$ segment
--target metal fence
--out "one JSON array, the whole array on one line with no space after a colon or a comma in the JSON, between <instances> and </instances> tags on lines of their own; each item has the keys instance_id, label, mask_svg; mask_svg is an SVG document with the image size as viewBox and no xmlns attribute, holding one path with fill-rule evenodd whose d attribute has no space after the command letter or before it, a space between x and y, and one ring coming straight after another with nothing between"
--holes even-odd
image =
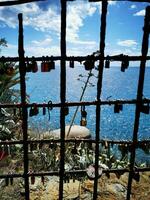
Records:
<instances>
[{"instance_id":1,"label":"metal fence","mask_svg":"<svg viewBox=\"0 0 150 200\"><path fill-rule=\"evenodd\" d=\"M141 168L135 168L136 149L142 144L146 145L150 144L150 140L142 141L138 141L138 133L140 118L140 114L142 111L142 107L146 102L149 106L150 100L143 98L143 90L145 74L146 62L149 58L148 53L150 26L150 6L146 7L146 12L143 31L143 38L141 52L141 56L130 56L121 54L117 56L105 56L105 47L106 25L108 2L107 0L101 0L102 6L99 50L101 55L97 56L76 56L66 57L66 24L67 4L67 0L61 0L61 42L60 46L61 52L61 56L46 57L53 61L60 61L60 67L61 71L60 76L60 95L61 103L52 103L51 107L60 107L60 119L61 137L57 140L34 140L34 142L38 144L49 143L60 143L60 171L54 171L29 174L29 160L28 156L29 146L33 141L28 138L28 108L32 108L33 104L27 103L26 96L26 60L30 61L34 58L25 58L24 53L23 21L22 13L18 15L19 25L19 29L18 50L19 56L14 58L10 57L1 57L0 62L14 61L19 62L21 97L21 104L0 104L0 108L21 108L22 114L22 120L23 140L13 141L1 141L0 145L8 145L23 144L23 155L24 170L23 174L10 174L0 175L0 178L14 178L23 177L25 185L25 200L30 200L29 176L47 176L56 175L60 177L59 188L59 200L63 199L63 194L64 178L66 174L73 174L86 175L86 170L81 170L65 171L64 164L65 166L65 143L76 142L76 139L65 139L65 129L66 107L85 106L95 105L96 109L96 116L95 139L79 139L78 142L95 143L95 174L93 196L93 200L97 199L97 195L99 172L99 144L106 142L101 139L100 129L101 115L101 105L135 104L136 106L133 136L133 141L121 141L111 140L107 141L108 144L127 144L132 149L130 159L130 168L114 169L107 169L103 170L103 173L115 173L116 171L129 172L127 190L127 195L126 199L129 200L131 195L132 183L133 177L135 172L139 172L150 171L149 167ZM122 68L122 72L128 67L127 64L130 61L140 61L139 75L137 95L137 99L127 100L110 100L102 101L101 98L102 85L104 65L104 61L126 61L126 64ZM82 61L91 60L99 62L98 68L97 97L95 101L89 102L66 102L66 61ZM7 6L15 4L18 4L18 1L11 1L9 2L0 2L0 6ZM38 108L49 107L49 104L36 104ZM35 57L34 61L42 61L43 57ZM89 0L89 2L97 2L97 0ZM128 0L134 2L141 2L137 0ZM26 3L26 1L19 1L19 3ZM145 0L144 2L150 2Z\"/></svg>"}]
</instances>

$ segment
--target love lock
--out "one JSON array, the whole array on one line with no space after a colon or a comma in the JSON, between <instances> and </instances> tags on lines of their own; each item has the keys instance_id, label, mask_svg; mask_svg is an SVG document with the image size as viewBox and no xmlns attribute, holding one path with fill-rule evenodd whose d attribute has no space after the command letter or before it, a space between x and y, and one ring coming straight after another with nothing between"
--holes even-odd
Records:
<instances>
[{"instance_id":1,"label":"love lock","mask_svg":"<svg viewBox=\"0 0 150 200\"><path fill-rule=\"evenodd\" d=\"M110 60L108 55L106 58L105 64L105 68L110 68Z\"/></svg>"},{"instance_id":2,"label":"love lock","mask_svg":"<svg viewBox=\"0 0 150 200\"><path fill-rule=\"evenodd\" d=\"M31 184L34 185L35 181L35 176L31 176Z\"/></svg>"},{"instance_id":3,"label":"love lock","mask_svg":"<svg viewBox=\"0 0 150 200\"><path fill-rule=\"evenodd\" d=\"M84 64L85 70L92 70L94 67L94 61L92 60L87 60L82 64Z\"/></svg>"},{"instance_id":4,"label":"love lock","mask_svg":"<svg viewBox=\"0 0 150 200\"><path fill-rule=\"evenodd\" d=\"M32 72L32 65L33 64L29 63L29 61L27 61L26 66L26 72Z\"/></svg>"},{"instance_id":5,"label":"love lock","mask_svg":"<svg viewBox=\"0 0 150 200\"><path fill-rule=\"evenodd\" d=\"M64 113L66 117L69 113L69 109L66 105L66 107L64 107Z\"/></svg>"},{"instance_id":6,"label":"love lock","mask_svg":"<svg viewBox=\"0 0 150 200\"><path fill-rule=\"evenodd\" d=\"M41 181L43 184L44 185L45 180L44 176L41 176Z\"/></svg>"},{"instance_id":7,"label":"love lock","mask_svg":"<svg viewBox=\"0 0 150 200\"><path fill-rule=\"evenodd\" d=\"M87 124L87 119L86 121L87 113L85 110L85 106L81 106L81 118L80 125L82 126L86 126Z\"/></svg>"},{"instance_id":8,"label":"love lock","mask_svg":"<svg viewBox=\"0 0 150 200\"><path fill-rule=\"evenodd\" d=\"M8 76L12 76L13 75L15 71L14 67L10 66L6 71L6 73Z\"/></svg>"},{"instance_id":9,"label":"love lock","mask_svg":"<svg viewBox=\"0 0 150 200\"><path fill-rule=\"evenodd\" d=\"M138 182L140 181L140 176L139 172L134 172L133 177L134 180Z\"/></svg>"},{"instance_id":10,"label":"love lock","mask_svg":"<svg viewBox=\"0 0 150 200\"><path fill-rule=\"evenodd\" d=\"M90 180L94 180L95 178L95 166L94 165L90 165L86 170L87 175ZM98 177L99 179L102 175L102 171L103 171L101 167L98 167Z\"/></svg>"},{"instance_id":11,"label":"love lock","mask_svg":"<svg viewBox=\"0 0 150 200\"><path fill-rule=\"evenodd\" d=\"M48 62L43 61L41 64L41 72L49 72L50 70L49 69Z\"/></svg>"},{"instance_id":12,"label":"love lock","mask_svg":"<svg viewBox=\"0 0 150 200\"><path fill-rule=\"evenodd\" d=\"M123 105L121 104L115 104L114 109L114 113L121 113L119 112L123 110Z\"/></svg>"},{"instance_id":13,"label":"love lock","mask_svg":"<svg viewBox=\"0 0 150 200\"><path fill-rule=\"evenodd\" d=\"M5 179L5 186L8 186L9 184L9 178L7 176Z\"/></svg>"},{"instance_id":14,"label":"love lock","mask_svg":"<svg viewBox=\"0 0 150 200\"><path fill-rule=\"evenodd\" d=\"M31 68L33 73L36 73L38 71L38 67L37 62L33 60L31 63Z\"/></svg>"},{"instance_id":15,"label":"love lock","mask_svg":"<svg viewBox=\"0 0 150 200\"><path fill-rule=\"evenodd\" d=\"M80 124L80 126L86 126L87 124L87 120L85 119L81 119Z\"/></svg>"},{"instance_id":16,"label":"love lock","mask_svg":"<svg viewBox=\"0 0 150 200\"><path fill-rule=\"evenodd\" d=\"M79 153L78 152L77 147L76 142L72 150L71 149L71 153L75 155Z\"/></svg>"},{"instance_id":17,"label":"love lock","mask_svg":"<svg viewBox=\"0 0 150 200\"><path fill-rule=\"evenodd\" d=\"M47 107L43 106L43 115L46 115L46 108Z\"/></svg>"},{"instance_id":18,"label":"love lock","mask_svg":"<svg viewBox=\"0 0 150 200\"><path fill-rule=\"evenodd\" d=\"M10 177L10 184L13 185L13 177Z\"/></svg>"},{"instance_id":19,"label":"love lock","mask_svg":"<svg viewBox=\"0 0 150 200\"><path fill-rule=\"evenodd\" d=\"M128 56L123 56L123 59L121 65L121 71L124 72L125 72L125 71L129 66L129 61Z\"/></svg>"},{"instance_id":20,"label":"love lock","mask_svg":"<svg viewBox=\"0 0 150 200\"><path fill-rule=\"evenodd\" d=\"M141 104L140 111L145 114L149 114L150 110L150 108L149 104L144 105L146 104L143 104L142 106Z\"/></svg>"},{"instance_id":21,"label":"love lock","mask_svg":"<svg viewBox=\"0 0 150 200\"><path fill-rule=\"evenodd\" d=\"M74 61L72 60L70 60L70 68L74 68Z\"/></svg>"},{"instance_id":22,"label":"love lock","mask_svg":"<svg viewBox=\"0 0 150 200\"><path fill-rule=\"evenodd\" d=\"M55 68L55 62L52 60L48 62L48 65L49 71L52 70L56 69Z\"/></svg>"},{"instance_id":23,"label":"love lock","mask_svg":"<svg viewBox=\"0 0 150 200\"><path fill-rule=\"evenodd\" d=\"M37 115L39 112L37 105L38 104L33 104L31 107L29 114L30 117Z\"/></svg>"}]
</instances>

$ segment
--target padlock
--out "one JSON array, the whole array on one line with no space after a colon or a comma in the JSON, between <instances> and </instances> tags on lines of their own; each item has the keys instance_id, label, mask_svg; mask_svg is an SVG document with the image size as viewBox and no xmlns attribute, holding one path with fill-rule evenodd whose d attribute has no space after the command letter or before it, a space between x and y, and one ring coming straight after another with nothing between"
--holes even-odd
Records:
<instances>
[{"instance_id":1,"label":"padlock","mask_svg":"<svg viewBox=\"0 0 150 200\"><path fill-rule=\"evenodd\" d=\"M134 172L133 177L134 180L138 182L140 181L140 176L139 172Z\"/></svg>"},{"instance_id":2,"label":"padlock","mask_svg":"<svg viewBox=\"0 0 150 200\"><path fill-rule=\"evenodd\" d=\"M6 73L8 76L12 76L15 72L15 71L14 67L10 66L11 67L7 68Z\"/></svg>"},{"instance_id":3,"label":"padlock","mask_svg":"<svg viewBox=\"0 0 150 200\"><path fill-rule=\"evenodd\" d=\"M33 60L31 64L33 74L34 72L35 74L38 70L38 67L37 62Z\"/></svg>"},{"instance_id":4,"label":"padlock","mask_svg":"<svg viewBox=\"0 0 150 200\"><path fill-rule=\"evenodd\" d=\"M115 104L114 109L114 113L121 113L119 112L123 110L123 105L121 104Z\"/></svg>"},{"instance_id":5,"label":"padlock","mask_svg":"<svg viewBox=\"0 0 150 200\"><path fill-rule=\"evenodd\" d=\"M43 115L46 115L46 108L47 107L43 106Z\"/></svg>"},{"instance_id":6,"label":"padlock","mask_svg":"<svg viewBox=\"0 0 150 200\"><path fill-rule=\"evenodd\" d=\"M82 117L85 118L87 117L87 112L84 110L82 110L81 113Z\"/></svg>"},{"instance_id":7,"label":"padlock","mask_svg":"<svg viewBox=\"0 0 150 200\"><path fill-rule=\"evenodd\" d=\"M70 60L70 65L69 63L70 67L70 68L74 68L74 60Z\"/></svg>"},{"instance_id":8,"label":"padlock","mask_svg":"<svg viewBox=\"0 0 150 200\"><path fill-rule=\"evenodd\" d=\"M87 119L86 121L87 113L85 110L85 106L81 106L81 118L80 125L82 126L86 126L87 124Z\"/></svg>"},{"instance_id":9,"label":"padlock","mask_svg":"<svg viewBox=\"0 0 150 200\"><path fill-rule=\"evenodd\" d=\"M31 62L30 64L28 60L25 65L26 65L26 72L32 72L32 65Z\"/></svg>"},{"instance_id":10,"label":"padlock","mask_svg":"<svg viewBox=\"0 0 150 200\"><path fill-rule=\"evenodd\" d=\"M10 177L10 184L13 185L13 177Z\"/></svg>"},{"instance_id":11,"label":"padlock","mask_svg":"<svg viewBox=\"0 0 150 200\"><path fill-rule=\"evenodd\" d=\"M76 179L74 175L73 178L73 183L75 183Z\"/></svg>"},{"instance_id":12,"label":"padlock","mask_svg":"<svg viewBox=\"0 0 150 200\"><path fill-rule=\"evenodd\" d=\"M41 64L41 72L47 72L47 70L45 70L45 62L44 60Z\"/></svg>"},{"instance_id":13,"label":"padlock","mask_svg":"<svg viewBox=\"0 0 150 200\"><path fill-rule=\"evenodd\" d=\"M69 176L66 176L65 180L66 178L66 183L69 183L70 181L70 180Z\"/></svg>"},{"instance_id":14,"label":"padlock","mask_svg":"<svg viewBox=\"0 0 150 200\"><path fill-rule=\"evenodd\" d=\"M71 153L75 155L76 154L78 154L76 147L75 149L74 147L71 151Z\"/></svg>"},{"instance_id":15,"label":"padlock","mask_svg":"<svg viewBox=\"0 0 150 200\"><path fill-rule=\"evenodd\" d=\"M37 115L39 112L37 105L37 104L34 103L31 107L30 109L29 116L31 117Z\"/></svg>"},{"instance_id":16,"label":"padlock","mask_svg":"<svg viewBox=\"0 0 150 200\"><path fill-rule=\"evenodd\" d=\"M55 68L55 62L52 60L48 62L48 65L49 71L52 70L56 69Z\"/></svg>"},{"instance_id":17,"label":"padlock","mask_svg":"<svg viewBox=\"0 0 150 200\"><path fill-rule=\"evenodd\" d=\"M5 179L5 186L8 186L9 184L9 178L7 176Z\"/></svg>"},{"instance_id":18,"label":"padlock","mask_svg":"<svg viewBox=\"0 0 150 200\"><path fill-rule=\"evenodd\" d=\"M76 142L75 145L73 149L72 148L71 153L75 155L75 154L79 154L78 153L76 145Z\"/></svg>"},{"instance_id":19,"label":"padlock","mask_svg":"<svg viewBox=\"0 0 150 200\"><path fill-rule=\"evenodd\" d=\"M107 172L105 173L107 178L110 179L110 174L111 173Z\"/></svg>"},{"instance_id":20,"label":"padlock","mask_svg":"<svg viewBox=\"0 0 150 200\"><path fill-rule=\"evenodd\" d=\"M95 178L95 166L94 165L90 165L86 170L87 175L90 180L94 180ZM102 176L103 170L101 167L98 167L98 178L100 178Z\"/></svg>"},{"instance_id":21,"label":"padlock","mask_svg":"<svg viewBox=\"0 0 150 200\"><path fill-rule=\"evenodd\" d=\"M13 115L16 116L16 112L17 114L15 107L13 110Z\"/></svg>"},{"instance_id":22,"label":"padlock","mask_svg":"<svg viewBox=\"0 0 150 200\"><path fill-rule=\"evenodd\" d=\"M124 172L118 171L116 172L115 173L116 176L119 180L122 174L123 175Z\"/></svg>"},{"instance_id":23,"label":"padlock","mask_svg":"<svg viewBox=\"0 0 150 200\"><path fill-rule=\"evenodd\" d=\"M123 59L121 65L121 71L124 72L125 72L125 71L129 66L129 61L128 56L123 56Z\"/></svg>"},{"instance_id":24,"label":"padlock","mask_svg":"<svg viewBox=\"0 0 150 200\"><path fill-rule=\"evenodd\" d=\"M85 70L92 70L94 67L94 61L92 60L87 60L82 64L84 64Z\"/></svg>"},{"instance_id":25,"label":"padlock","mask_svg":"<svg viewBox=\"0 0 150 200\"><path fill-rule=\"evenodd\" d=\"M35 176L31 176L31 184L34 185L35 183Z\"/></svg>"},{"instance_id":26,"label":"padlock","mask_svg":"<svg viewBox=\"0 0 150 200\"><path fill-rule=\"evenodd\" d=\"M54 143L53 145L53 149L56 150L57 148L57 143Z\"/></svg>"},{"instance_id":27,"label":"padlock","mask_svg":"<svg viewBox=\"0 0 150 200\"><path fill-rule=\"evenodd\" d=\"M85 119L81 119L80 124L80 126L86 126L87 124L87 120Z\"/></svg>"},{"instance_id":28,"label":"padlock","mask_svg":"<svg viewBox=\"0 0 150 200\"><path fill-rule=\"evenodd\" d=\"M149 104L145 105L143 104L142 106L141 104L140 111L145 114L149 114L150 108Z\"/></svg>"},{"instance_id":29,"label":"padlock","mask_svg":"<svg viewBox=\"0 0 150 200\"><path fill-rule=\"evenodd\" d=\"M105 64L105 68L110 68L110 60L108 55L106 58Z\"/></svg>"},{"instance_id":30,"label":"padlock","mask_svg":"<svg viewBox=\"0 0 150 200\"><path fill-rule=\"evenodd\" d=\"M49 62L47 61L43 61L41 64L41 72L49 72L50 71Z\"/></svg>"},{"instance_id":31,"label":"padlock","mask_svg":"<svg viewBox=\"0 0 150 200\"><path fill-rule=\"evenodd\" d=\"M41 176L41 181L43 184L44 185L45 180L44 176Z\"/></svg>"},{"instance_id":32,"label":"padlock","mask_svg":"<svg viewBox=\"0 0 150 200\"><path fill-rule=\"evenodd\" d=\"M34 144L32 143L30 143L30 151L32 152L34 149Z\"/></svg>"},{"instance_id":33,"label":"padlock","mask_svg":"<svg viewBox=\"0 0 150 200\"><path fill-rule=\"evenodd\" d=\"M31 106L29 113L30 118L31 117L34 116L34 110Z\"/></svg>"},{"instance_id":34,"label":"padlock","mask_svg":"<svg viewBox=\"0 0 150 200\"><path fill-rule=\"evenodd\" d=\"M53 149L54 147L54 143L50 143L49 146L50 149Z\"/></svg>"},{"instance_id":35,"label":"padlock","mask_svg":"<svg viewBox=\"0 0 150 200\"><path fill-rule=\"evenodd\" d=\"M43 148L43 144L42 141L39 145L39 149L42 149Z\"/></svg>"},{"instance_id":36,"label":"padlock","mask_svg":"<svg viewBox=\"0 0 150 200\"><path fill-rule=\"evenodd\" d=\"M108 149L108 145L109 146L107 141L103 141L105 142L104 147L105 145L105 149Z\"/></svg>"},{"instance_id":37,"label":"padlock","mask_svg":"<svg viewBox=\"0 0 150 200\"><path fill-rule=\"evenodd\" d=\"M69 107L65 106L67 107L64 107L64 113L66 117L69 113Z\"/></svg>"},{"instance_id":38,"label":"padlock","mask_svg":"<svg viewBox=\"0 0 150 200\"><path fill-rule=\"evenodd\" d=\"M4 145L4 151L7 156L9 153L8 149L8 145Z\"/></svg>"}]
</instances>

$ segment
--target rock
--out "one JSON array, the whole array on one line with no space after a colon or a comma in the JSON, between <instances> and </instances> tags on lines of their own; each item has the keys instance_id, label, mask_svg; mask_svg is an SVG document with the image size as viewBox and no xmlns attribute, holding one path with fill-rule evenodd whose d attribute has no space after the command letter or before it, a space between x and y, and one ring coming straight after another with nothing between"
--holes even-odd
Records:
<instances>
[{"instance_id":1,"label":"rock","mask_svg":"<svg viewBox=\"0 0 150 200\"><path fill-rule=\"evenodd\" d=\"M90 130L87 128L83 126L75 125L74 124L71 128L70 132L68 136L69 139L74 138L81 138L86 139L91 137ZM51 137L52 136L56 138L60 138L60 129L57 129L50 132ZM65 137L67 138L68 131L70 126L66 126L65 129Z\"/></svg>"},{"instance_id":2,"label":"rock","mask_svg":"<svg viewBox=\"0 0 150 200\"><path fill-rule=\"evenodd\" d=\"M125 198L127 189L126 188L125 186L120 183L115 183L113 184L107 185L107 191L108 191L112 194L118 198L116 199Z\"/></svg>"}]
</instances>

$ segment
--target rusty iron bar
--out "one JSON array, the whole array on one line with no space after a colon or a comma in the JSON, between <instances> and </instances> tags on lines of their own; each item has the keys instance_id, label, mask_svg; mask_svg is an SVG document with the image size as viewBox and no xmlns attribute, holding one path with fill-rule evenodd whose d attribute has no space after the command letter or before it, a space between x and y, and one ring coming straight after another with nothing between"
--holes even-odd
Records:
<instances>
[{"instance_id":1,"label":"rusty iron bar","mask_svg":"<svg viewBox=\"0 0 150 200\"><path fill-rule=\"evenodd\" d=\"M61 143L61 139L35 139L37 138L31 140L27 140L27 143L29 144L38 143L36 144L44 143L42 144L57 143ZM109 144L117 144L115 145L122 144L127 144L132 145L133 141L129 140L114 140L106 139L102 139L98 141L101 144L103 144L107 142ZM80 142L87 143L95 143L97 142L93 139L81 139L76 138L74 139L65 139L64 143L76 143ZM17 140L13 141L11 140L8 140L4 141L0 141L0 145L11 145L22 144L25 142L22 140ZM150 142L150 141L148 138L147 140L143 140L137 141L136 148L140 147L137 145L144 144L149 144Z\"/></svg>"},{"instance_id":2,"label":"rusty iron bar","mask_svg":"<svg viewBox=\"0 0 150 200\"><path fill-rule=\"evenodd\" d=\"M99 62L98 71L97 91L97 100L100 101L102 88L103 71L104 69L104 56L105 44L106 28L106 24L107 10L108 4L107 0L102 2L102 9L101 20L100 37L100 52L101 58ZM95 155L95 174L94 185L93 196L93 200L95 200L97 199L97 195L98 179L98 174L99 156L99 149L100 131L100 121L101 109L100 105L96 105L96 135L95 140L96 138Z\"/></svg>"},{"instance_id":3,"label":"rusty iron bar","mask_svg":"<svg viewBox=\"0 0 150 200\"><path fill-rule=\"evenodd\" d=\"M38 172L28 173L27 175L28 177L33 176L37 176L35 177L42 176L59 176L59 171L51 171L49 172ZM115 173L120 172L125 173L131 171L127 168L123 168L121 169L105 169L104 168L103 173ZM68 174L70 175L79 174L82 176L85 176L86 174L86 170L73 170L69 171L65 171L65 175ZM22 174L17 174L13 173L15 174L4 174L0 175L0 179L9 178L13 177L14 178L22 178L25 176ZM137 172L148 172L150 171L150 167L145 167L143 168L135 168L134 171Z\"/></svg>"},{"instance_id":4,"label":"rusty iron bar","mask_svg":"<svg viewBox=\"0 0 150 200\"><path fill-rule=\"evenodd\" d=\"M0 2L0 7L3 6L10 6L23 4L36 2L45 1L47 0L15 0L13 1L6 1Z\"/></svg>"},{"instance_id":5,"label":"rusty iron bar","mask_svg":"<svg viewBox=\"0 0 150 200\"><path fill-rule=\"evenodd\" d=\"M114 100L110 100L94 101L77 102L66 102L65 104L59 103L53 103L52 102L51 107L55 108L59 108L63 106L63 105L65 106L72 107L77 106L81 106L86 105L84 106L100 105L104 106L105 105L109 105L109 106L117 104L124 104L124 105L128 104L130 105L140 103L142 104L146 103L150 103L150 99L145 99L147 98L140 100L140 102L136 99L126 100L128 99L120 100L122 99ZM19 108L23 107L23 106L28 108L32 107L34 103L29 103L24 105L21 103L13 104L3 103L5 104L0 104L0 108ZM36 106L39 108L47 107L47 109L50 105L46 103L42 104L43 103L36 103Z\"/></svg>"},{"instance_id":6,"label":"rusty iron bar","mask_svg":"<svg viewBox=\"0 0 150 200\"><path fill-rule=\"evenodd\" d=\"M136 105L135 118L133 134L133 143L136 147L136 144L138 140L138 134L140 119L141 107L141 103L140 103L143 97L143 92L145 73L146 63L146 57L148 52L149 41L150 25L150 7L149 5L146 9L146 12L144 25L143 32L144 30L142 45L141 54L142 52L142 57L145 58L141 60L140 69L138 86L137 93L137 98L138 102ZM127 199L128 200L130 200L131 191L132 185L134 165L135 163L136 150L134 147L132 153L131 151L130 164L130 169L128 181Z\"/></svg>"},{"instance_id":7,"label":"rusty iron bar","mask_svg":"<svg viewBox=\"0 0 150 200\"><path fill-rule=\"evenodd\" d=\"M36 61L41 61L42 63L43 59L45 60L49 60L58 61L62 60L62 57L60 56L47 56L43 57L44 56L40 57L25 57L25 61L32 61L34 59ZM82 62L88 59L88 56L66 56L65 59L67 61L73 61ZM19 58L17 57L6 57L2 56L1 58L0 56L0 62L18 62L19 60ZM123 57L123 53L118 55L108 55L110 60L110 61L114 62L112 61L122 61ZM143 59L142 56L128 56L128 58L129 61L141 61ZM101 58L101 56L94 56L91 58L95 61L99 61ZM150 56L148 56L147 55L146 60L150 60ZM104 60L108 59L107 55L106 57L105 55ZM128 55L124 55L125 56L126 56Z\"/></svg>"},{"instance_id":8,"label":"rusty iron bar","mask_svg":"<svg viewBox=\"0 0 150 200\"><path fill-rule=\"evenodd\" d=\"M26 104L26 89L25 74L26 69L25 68L24 51L24 44L23 27L23 17L21 13L19 15L18 13L19 27L19 32L18 45L19 63L20 81L21 100L21 103L24 105ZM27 174L28 172L28 146L27 139L28 141L28 136L27 132L28 126L27 118L28 118L27 108L26 106L23 106L22 109L22 124L23 136L23 140L24 158L24 172L25 190L25 199L27 200L31 199L29 197L29 182Z\"/></svg>"},{"instance_id":9,"label":"rusty iron bar","mask_svg":"<svg viewBox=\"0 0 150 200\"><path fill-rule=\"evenodd\" d=\"M60 153L60 172L59 189L59 200L62 200L63 198L63 184L65 169L64 167L65 163L65 125L65 105L64 107L66 100L66 62L65 57L66 59L66 21L67 9L67 5L66 0L61 0L61 39L60 43L61 41L60 47L61 45L61 56L62 58L60 63L61 67L60 78L60 97L62 105L60 112L60 126L61 130L60 137L61 135Z\"/></svg>"}]
</instances>

